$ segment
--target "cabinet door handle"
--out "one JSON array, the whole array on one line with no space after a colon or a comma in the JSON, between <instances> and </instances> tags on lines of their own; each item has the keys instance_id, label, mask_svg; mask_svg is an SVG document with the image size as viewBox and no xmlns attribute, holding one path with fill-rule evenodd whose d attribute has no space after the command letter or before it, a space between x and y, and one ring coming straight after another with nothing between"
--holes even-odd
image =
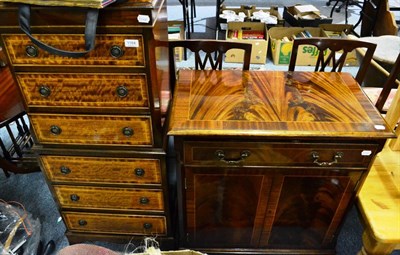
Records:
<instances>
[{"instance_id":1,"label":"cabinet door handle","mask_svg":"<svg viewBox=\"0 0 400 255\"><path fill-rule=\"evenodd\" d=\"M331 166L338 163L339 159L342 159L344 154L343 152L336 152L334 156L332 161L328 162L319 162L319 156L318 152L312 150L311 155L314 160L313 163L318 165L319 166Z\"/></svg>"},{"instance_id":2,"label":"cabinet door handle","mask_svg":"<svg viewBox=\"0 0 400 255\"><path fill-rule=\"evenodd\" d=\"M226 162L224 163L231 164L238 164L245 160L245 159L251 155L250 151L246 150L241 151L240 156L239 158L229 159L225 158L225 152L222 150L218 150L214 152L219 161Z\"/></svg>"}]
</instances>

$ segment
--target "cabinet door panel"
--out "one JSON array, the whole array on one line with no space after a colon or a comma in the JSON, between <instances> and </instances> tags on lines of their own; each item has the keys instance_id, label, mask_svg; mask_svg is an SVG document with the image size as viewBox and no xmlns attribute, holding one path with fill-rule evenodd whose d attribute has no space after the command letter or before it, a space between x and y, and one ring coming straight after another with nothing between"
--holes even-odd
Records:
<instances>
[{"instance_id":1,"label":"cabinet door panel","mask_svg":"<svg viewBox=\"0 0 400 255\"><path fill-rule=\"evenodd\" d=\"M271 178L258 170L245 171L239 168L234 169L198 168L194 168L186 167L186 184L187 238L188 245L194 247L234 247L238 248L243 247L257 247L261 233L271 185Z\"/></svg>"},{"instance_id":2,"label":"cabinet door panel","mask_svg":"<svg viewBox=\"0 0 400 255\"><path fill-rule=\"evenodd\" d=\"M294 248L325 248L332 243L336 231L352 197L356 185L362 174L363 173L354 171L347 174L349 175L334 175L326 176L316 174L302 175L282 175L274 179L277 189L280 190L276 205L270 204L272 207L276 206L276 209L269 238L268 246L273 247L288 247L288 245ZM267 246L264 242L260 246ZM276 200L271 197L271 201Z\"/></svg>"}]
</instances>

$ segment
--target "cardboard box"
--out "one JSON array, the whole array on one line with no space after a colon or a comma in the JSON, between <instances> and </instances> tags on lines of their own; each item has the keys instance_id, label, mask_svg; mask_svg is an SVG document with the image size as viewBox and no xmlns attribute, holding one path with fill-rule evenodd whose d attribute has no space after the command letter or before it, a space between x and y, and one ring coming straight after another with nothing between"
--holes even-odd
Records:
<instances>
[{"instance_id":1,"label":"cardboard box","mask_svg":"<svg viewBox=\"0 0 400 255\"><path fill-rule=\"evenodd\" d=\"M266 64L266 59L268 47L268 36L266 24L258 22L228 22L227 26L226 35L226 40L230 41L234 41L248 43L252 43L251 64ZM244 54L243 50L235 49L227 51L225 58L225 62L242 63ZM243 34L252 34L252 39L243 39ZM230 36L235 30L237 34L237 38L233 38ZM261 34L263 38L254 38Z\"/></svg>"},{"instance_id":2,"label":"cardboard box","mask_svg":"<svg viewBox=\"0 0 400 255\"><path fill-rule=\"evenodd\" d=\"M311 27L307 27L303 28L299 27L276 27L268 30L268 33L270 38L272 59L275 65L288 65L290 61L291 54L293 45L293 41L287 41L283 38L290 38L294 35L306 30L314 37L324 37L323 31L321 28ZM299 48L298 52L296 66L302 66L315 65L317 58L318 54L318 50L314 46L304 45Z\"/></svg>"},{"instance_id":3,"label":"cardboard box","mask_svg":"<svg viewBox=\"0 0 400 255\"><path fill-rule=\"evenodd\" d=\"M314 12L311 12L314 14L308 13L304 13L300 14L300 15L296 13L295 6L290 6L288 7L284 7L283 16L284 20L289 24L292 26L307 27L317 27L321 24L331 24L332 22L332 18L330 18L318 15Z\"/></svg>"},{"instance_id":4,"label":"cardboard box","mask_svg":"<svg viewBox=\"0 0 400 255\"><path fill-rule=\"evenodd\" d=\"M322 24L319 26L323 31L324 37L337 38L348 38L348 35L352 32L353 28L353 26L349 24ZM345 66L358 66L359 64L356 54L356 50L353 51L347 54L345 62Z\"/></svg>"},{"instance_id":5,"label":"cardboard box","mask_svg":"<svg viewBox=\"0 0 400 255\"><path fill-rule=\"evenodd\" d=\"M299 16L303 16L307 15L312 14L320 15L320 11L313 5L295 5L294 8L295 14Z\"/></svg>"},{"instance_id":6,"label":"cardboard box","mask_svg":"<svg viewBox=\"0 0 400 255\"><path fill-rule=\"evenodd\" d=\"M298 27L294 27L272 28L267 31L270 38L272 59L275 65L289 65L292 50L293 42L284 40L285 37L289 39L294 35L306 30L314 37L327 37L335 35L336 36L340 35L341 38L346 38L348 33L352 30L352 25L338 24L322 24L318 27L306 27L302 28ZM299 47L296 65L299 66L315 66L318 54L318 50L313 46L305 45ZM355 52L351 52L346 59L345 65L358 65L358 64ZM329 51L325 52L325 56L329 55Z\"/></svg>"},{"instance_id":7,"label":"cardboard box","mask_svg":"<svg viewBox=\"0 0 400 255\"><path fill-rule=\"evenodd\" d=\"M185 34L183 21L168 21L168 39L171 40L180 40L185 39ZM175 60L178 61L182 61L184 57L184 49L182 48L175 48Z\"/></svg>"},{"instance_id":8,"label":"cardboard box","mask_svg":"<svg viewBox=\"0 0 400 255\"><path fill-rule=\"evenodd\" d=\"M228 20L220 16L224 14L225 11L236 13L234 14L239 15L239 13L243 13L243 18L244 19L235 21L236 22L260 22L260 20L259 19L251 18L254 17L254 13L262 11L263 12L267 13L272 16L276 17L277 22L276 24L270 23L266 23L268 28L276 26L284 26L284 20L281 15L279 11L277 6L272 6L269 8L256 8L256 6L249 6L241 5L241 6L237 8L233 7L226 7L225 5L221 5L220 11L221 11L219 19L220 24L224 27L224 23L226 28Z\"/></svg>"}]
</instances>

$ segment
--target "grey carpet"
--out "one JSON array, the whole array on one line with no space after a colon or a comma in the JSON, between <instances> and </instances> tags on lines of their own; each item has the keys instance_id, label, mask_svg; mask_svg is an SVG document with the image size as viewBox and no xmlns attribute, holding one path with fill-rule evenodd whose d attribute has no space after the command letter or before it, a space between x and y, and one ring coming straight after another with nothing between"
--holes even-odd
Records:
<instances>
[{"instance_id":1,"label":"grey carpet","mask_svg":"<svg viewBox=\"0 0 400 255\"><path fill-rule=\"evenodd\" d=\"M65 230L65 226L62 221L58 221L60 216L55 203L45 182L43 174L39 172L35 173L20 175L12 175L7 179L1 171L0 174L0 198L6 201L17 201L23 204L27 211L31 213L34 219L39 219L42 225L41 240L45 243L51 240L55 241L57 250L58 250L68 245L68 242L64 235ZM362 228L358 218L356 209L352 208L345 221L342 229L338 237L337 250L337 255L355 255L361 246L361 238ZM96 244L110 248L116 251L124 251L126 246L107 243L97 242Z\"/></svg>"}]
</instances>

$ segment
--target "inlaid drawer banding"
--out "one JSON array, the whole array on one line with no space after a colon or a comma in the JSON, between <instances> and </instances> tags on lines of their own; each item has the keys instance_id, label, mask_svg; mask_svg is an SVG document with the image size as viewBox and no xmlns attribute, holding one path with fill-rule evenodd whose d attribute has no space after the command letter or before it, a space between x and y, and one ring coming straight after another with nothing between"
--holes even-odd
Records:
<instances>
[{"instance_id":1,"label":"inlaid drawer banding","mask_svg":"<svg viewBox=\"0 0 400 255\"><path fill-rule=\"evenodd\" d=\"M79 144L102 145L126 145L149 146L153 145L153 140L151 124L151 118L148 116L122 116L100 115L64 115L42 114L31 114L31 121L34 132L41 143L46 144ZM76 127L80 127L79 132L76 132Z\"/></svg>"},{"instance_id":2,"label":"inlaid drawer banding","mask_svg":"<svg viewBox=\"0 0 400 255\"><path fill-rule=\"evenodd\" d=\"M57 73L17 73L16 76L24 97L29 107L49 106L59 108L82 107L91 107L99 109L104 108L118 108L125 107L143 109L149 110L149 103L146 75L142 74L77 74L69 73L65 74Z\"/></svg>"},{"instance_id":3,"label":"inlaid drawer banding","mask_svg":"<svg viewBox=\"0 0 400 255\"><path fill-rule=\"evenodd\" d=\"M125 185L130 184L160 186L161 184L161 164L159 159L133 158L117 158L95 157L69 156L62 156L42 155L40 158L44 171L51 182L58 183L104 183Z\"/></svg>"},{"instance_id":4,"label":"inlaid drawer banding","mask_svg":"<svg viewBox=\"0 0 400 255\"><path fill-rule=\"evenodd\" d=\"M154 216L132 215L119 214L91 213L80 213L64 212L63 216L69 229L76 231L83 232L109 233L130 235L134 234L139 235L150 235L165 236L167 231L166 226L166 220L164 216ZM114 226L111 229L110 226Z\"/></svg>"},{"instance_id":5,"label":"inlaid drawer banding","mask_svg":"<svg viewBox=\"0 0 400 255\"><path fill-rule=\"evenodd\" d=\"M88 186L74 186L54 185L54 190L61 205L65 208L75 208L98 209L125 210L137 210L146 211L163 212L164 207L162 191L157 189L121 188L90 187Z\"/></svg>"},{"instance_id":6,"label":"inlaid drawer banding","mask_svg":"<svg viewBox=\"0 0 400 255\"><path fill-rule=\"evenodd\" d=\"M378 146L373 144L357 145L352 144L308 143L269 143L257 142L253 143L241 142L223 142L207 143L196 141L184 142L184 163L190 165L213 165L217 164L221 166L227 165L254 166L271 166L288 165L303 166L326 167L361 167L366 168L369 164Z\"/></svg>"},{"instance_id":7,"label":"inlaid drawer banding","mask_svg":"<svg viewBox=\"0 0 400 255\"><path fill-rule=\"evenodd\" d=\"M145 67L144 41L142 35L96 35L96 48L84 57L78 58L71 58L54 55L38 48L32 44L29 38L22 34L3 34L3 39L9 52L11 61L14 66L27 65L41 65L70 66L86 66L90 65L97 66L106 66L109 68L120 66L129 67ZM34 36L39 40L47 44L52 45L57 48L65 48L65 50L84 50L85 40L83 35L67 34L39 34ZM137 41L137 47L125 47L125 41L126 39Z\"/></svg>"}]
</instances>

